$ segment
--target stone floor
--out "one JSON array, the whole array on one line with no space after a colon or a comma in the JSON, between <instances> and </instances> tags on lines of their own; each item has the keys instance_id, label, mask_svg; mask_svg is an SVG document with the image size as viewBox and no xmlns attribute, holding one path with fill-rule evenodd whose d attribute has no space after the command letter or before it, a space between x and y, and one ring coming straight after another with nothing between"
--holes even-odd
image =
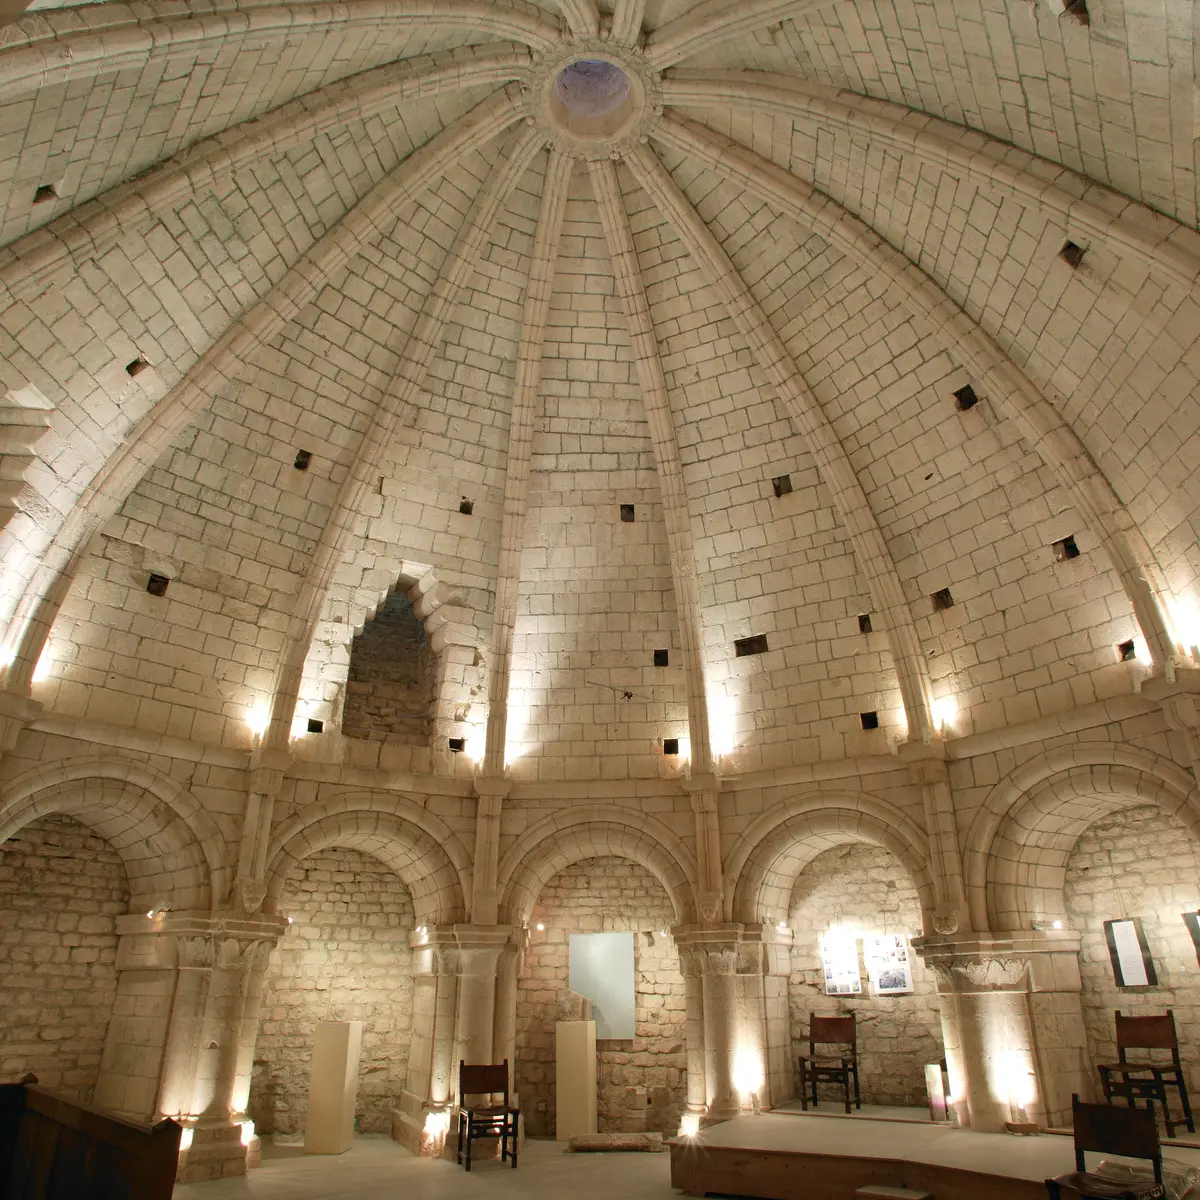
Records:
<instances>
[{"instance_id":1,"label":"stone floor","mask_svg":"<svg viewBox=\"0 0 1200 1200\"><path fill-rule=\"evenodd\" d=\"M384 1136L356 1138L352 1149L342 1156L306 1156L298 1145L274 1147L264 1138L263 1166L244 1178L175 1187L173 1200L384 1200L407 1195L426 1200L513 1200L534 1197L570 1196L572 1200L672 1200L677 1194L671 1188L669 1154L568 1154L555 1141L527 1140L516 1172L495 1160L474 1163L471 1175L449 1162L413 1157Z\"/></svg>"}]
</instances>

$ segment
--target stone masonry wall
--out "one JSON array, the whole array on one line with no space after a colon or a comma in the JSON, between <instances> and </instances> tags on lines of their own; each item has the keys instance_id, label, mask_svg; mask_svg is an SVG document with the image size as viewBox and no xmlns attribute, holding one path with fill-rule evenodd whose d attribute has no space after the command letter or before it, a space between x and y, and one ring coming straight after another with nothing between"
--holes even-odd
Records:
<instances>
[{"instance_id":1,"label":"stone masonry wall","mask_svg":"<svg viewBox=\"0 0 1200 1200\"><path fill-rule=\"evenodd\" d=\"M1200 980L1196 952L1181 913L1200 909L1200 854L1194 838L1180 823L1154 807L1139 807L1112 814L1085 831L1076 844L1068 864L1065 893L1070 925L1083 935L1080 959L1083 987L1082 1000L1090 1063L1088 1074L1099 1089L1094 1064L1115 1061L1114 1013L1118 1009L1126 1015L1154 1015L1173 1009L1190 1095L1200 1096ZM1157 987L1121 989L1115 985L1102 922L1127 916L1140 918L1158 978Z\"/></svg>"},{"instance_id":2,"label":"stone masonry wall","mask_svg":"<svg viewBox=\"0 0 1200 1200\"><path fill-rule=\"evenodd\" d=\"M555 1026L560 998L568 987L569 934L631 930L635 932L636 1037L631 1039L598 1042L598 1127L601 1132L645 1129L675 1134L686 1099L683 980L673 940L659 934L674 922L670 900L657 880L641 867L623 859L607 857L584 860L550 879L531 917L531 944L525 956L517 997L517 1081L527 1132L534 1136L555 1136Z\"/></svg>"},{"instance_id":3,"label":"stone masonry wall","mask_svg":"<svg viewBox=\"0 0 1200 1200\"><path fill-rule=\"evenodd\" d=\"M863 994L857 997L825 996L821 970L820 937L831 926L848 925L861 934L911 932L921 927L919 896L903 865L883 848L858 844L835 847L816 856L797 879L789 909L789 925L795 931L790 986L793 1064L798 1096L798 1055L807 1052L809 1015L842 1015L853 1012L858 1022L860 1079L863 1104L925 1105L924 1065L943 1058L939 1009L933 975L911 952L914 993L903 995L875 996L862 966ZM823 1088L820 1097L840 1097L838 1089Z\"/></svg>"},{"instance_id":4,"label":"stone masonry wall","mask_svg":"<svg viewBox=\"0 0 1200 1200\"><path fill-rule=\"evenodd\" d=\"M0 1082L13 1082L31 1070L45 1086L90 1100L96 1082L106 1031L113 1010L117 988L115 919L128 909L129 890L121 860L105 841L68 817L49 816L29 824L0 847Z\"/></svg>"},{"instance_id":5,"label":"stone masonry wall","mask_svg":"<svg viewBox=\"0 0 1200 1200\"><path fill-rule=\"evenodd\" d=\"M312 1043L318 1022L361 1020L363 1025L356 1121L361 1132L384 1133L391 1129L390 1108L407 1079L412 1007L411 952L407 941L415 923L411 898L402 881L383 864L354 850L335 848L310 857L286 879L279 910L294 921L272 957L266 978L249 1109L259 1131L289 1134L304 1132Z\"/></svg>"},{"instance_id":6,"label":"stone masonry wall","mask_svg":"<svg viewBox=\"0 0 1200 1200\"><path fill-rule=\"evenodd\" d=\"M342 725L344 735L378 741L393 741L418 746L429 745L429 723L433 694L433 658L424 629L407 597L401 592L393 593L353 642Z\"/></svg>"}]
</instances>

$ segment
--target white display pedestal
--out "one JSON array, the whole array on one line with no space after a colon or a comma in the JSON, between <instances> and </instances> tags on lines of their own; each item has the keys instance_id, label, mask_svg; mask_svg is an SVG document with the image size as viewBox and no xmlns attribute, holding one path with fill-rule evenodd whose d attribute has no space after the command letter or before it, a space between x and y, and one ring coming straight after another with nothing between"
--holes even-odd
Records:
<instances>
[{"instance_id":1,"label":"white display pedestal","mask_svg":"<svg viewBox=\"0 0 1200 1200\"><path fill-rule=\"evenodd\" d=\"M556 1140L562 1142L577 1134L593 1134L597 1132L597 1086L596 1025L594 1021L556 1023Z\"/></svg>"},{"instance_id":2,"label":"white display pedestal","mask_svg":"<svg viewBox=\"0 0 1200 1200\"><path fill-rule=\"evenodd\" d=\"M362 1027L362 1021L322 1023L317 1027L312 1052L304 1149L307 1154L342 1154L350 1149L353 1135Z\"/></svg>"}]
</instances>

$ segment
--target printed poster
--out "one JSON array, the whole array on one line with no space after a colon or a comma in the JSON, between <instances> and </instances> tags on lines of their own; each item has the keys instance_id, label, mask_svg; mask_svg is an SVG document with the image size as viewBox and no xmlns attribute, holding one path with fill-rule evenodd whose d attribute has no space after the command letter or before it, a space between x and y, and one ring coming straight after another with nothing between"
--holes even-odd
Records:
<instances>
[{"instance_id":1,"label":"printed poster","mask_svg":"<svg viewBox=\"0 0 1200 1200\"><path fill-rule=\"evenodd\" d=\"M913 990L909 947L907 935L902 934L872 934L864 939L864 952L869 978L874 992L879 995L908 993Z\"/></svg>"}]
</instances>

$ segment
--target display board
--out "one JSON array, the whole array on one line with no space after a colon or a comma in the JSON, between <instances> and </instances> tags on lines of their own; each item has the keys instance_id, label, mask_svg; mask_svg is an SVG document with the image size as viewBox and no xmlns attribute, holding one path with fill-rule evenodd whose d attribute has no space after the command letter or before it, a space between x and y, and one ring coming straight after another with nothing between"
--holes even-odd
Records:
<instances>
[{"instance_id":1,"label":"display board","mask_svg":"<svg viewBox=\"0 0 1200 1200\"><path fill-rule=\"evenodd\" d=\"M876 995L889 995L907 993L913 991L910 955L907 935L901 934L874 934L864 937L864 953L869 979Z\"/></svg>"},{"instance_id":2,"label":"display board","mask_svg":"<svg viewBox=\"0 0 1200 1200\"><path fill-rule=\"evenodd\" d=\"M1142 987L1157 985L1157 978L1147 943L1139 919L1133 918L1104 921L1104 928L1116 985L1120 987Z\"/></svg>"},{"instance_id":3,"label":"display board","mask_svg":"<svg viewBox=\"0 0 1200 1200\"><path fill-rule=\"evenodd\" d=\"M821 940L821 951L824 986L827 995L859 995L862 991L857 942L857 937L852 933L837 929L826 931Z\"/></svg>"},{"instance_id":4,"label":"display board","mask_svg":"<svg viewBox=\"0 0 1200 1200\"><path fill-rule=\"evenodd\" d=\"M589 934L571 934L569 940L569 988L592 1001L597 1040L633 1039L635 1031L635 945L632 931Z\"/></svg>"}]
</instances>

